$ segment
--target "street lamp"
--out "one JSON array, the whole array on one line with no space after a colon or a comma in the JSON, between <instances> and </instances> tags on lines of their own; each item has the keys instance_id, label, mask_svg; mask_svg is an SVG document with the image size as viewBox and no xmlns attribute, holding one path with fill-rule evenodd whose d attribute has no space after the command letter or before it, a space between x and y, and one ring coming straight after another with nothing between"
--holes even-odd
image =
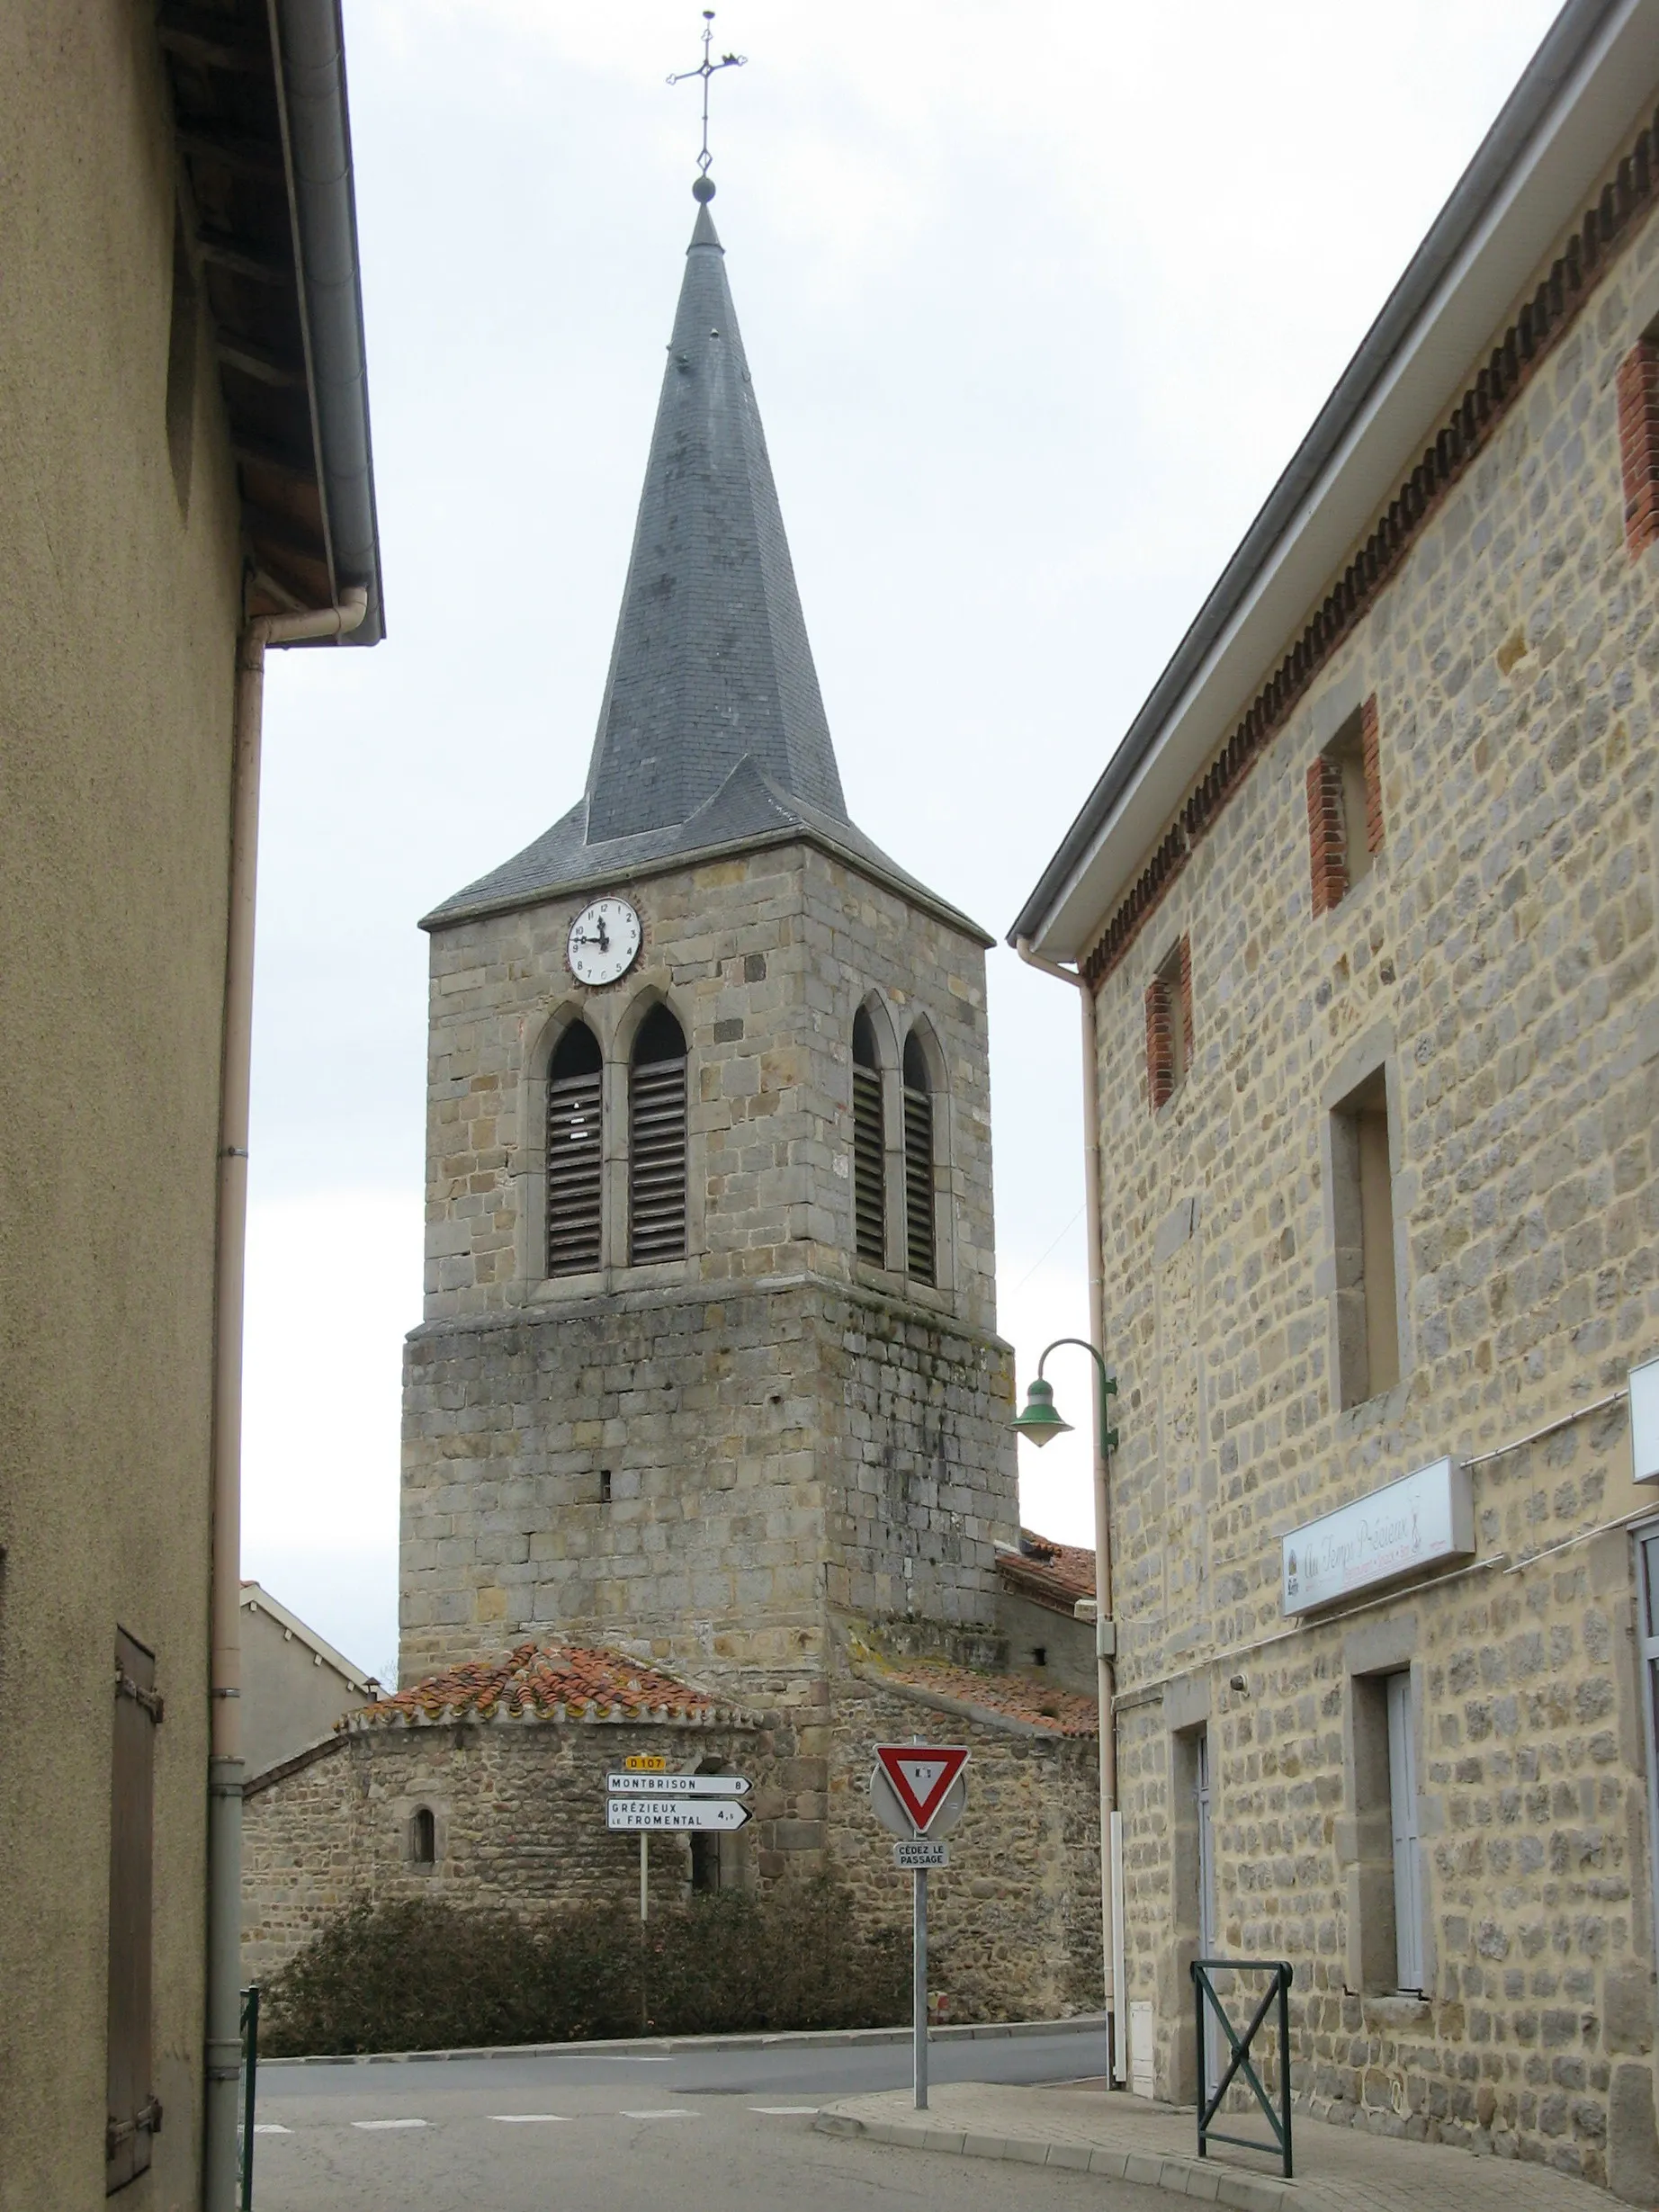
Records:
<instances>
[{"instance_id":1,"label":"street lamp","mask_svg":"<svg viewBox=\"0 0 1659 2212\"><path fill-rule=\"evenodd\" d=\"M1125 2060L1121 1891L1121 1833L1116 1803L1114 1659L1116 1641L1111 1599L1111 1567L1107 1486L1110 1453L1117 1447L1117 1432L1109 1425L1110 1400L1118 1391L1100 1350L1089 1339L1062 1339L1051 1343L1040 1357L1036 1377L1028 1384L1026 1403L1009 1426L1039 1447L1072 1429L1054 1405L1053 1387L1043 1376L1047 1357L1056 1349L1071 1347L1088 1351L1097 1369L1099 1388L1094 1478L1096 1575L1095 1634L1099 1711L1101 1841L1103 1961L1109 1979L1110 2041L1107 2061L1107 2082L1125 2078Z\"/></svg>"}]
</instances>

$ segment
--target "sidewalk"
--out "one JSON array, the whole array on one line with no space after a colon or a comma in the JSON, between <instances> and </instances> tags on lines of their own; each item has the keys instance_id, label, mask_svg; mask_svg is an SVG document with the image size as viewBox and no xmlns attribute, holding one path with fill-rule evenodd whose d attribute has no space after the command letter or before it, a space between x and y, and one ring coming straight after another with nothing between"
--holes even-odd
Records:
<instances>
[{"instance_id":1,"label":"sidewalk","mask_svg":"<svg viewBox=\"0 0 1659 2212\"><path fill-rule=\"evenodd\" d=\"M814 2125L821 2130L938 2153L1059 2166L1155 2186L1245 2212L1611 2212L1617 2202L1599 2188L1531 2163L1371 2135L1296 2114L1292 2123L1296 2180L1282 2179L1275 2158L1219 2146L1206 2161L1197 2159L1195 2115L1094 2085L1059 2088L949 2082L932 2088L928 2112L915 2112L909 2090L847 2099L822 2108Z\"/></svg>"}]
</instances>

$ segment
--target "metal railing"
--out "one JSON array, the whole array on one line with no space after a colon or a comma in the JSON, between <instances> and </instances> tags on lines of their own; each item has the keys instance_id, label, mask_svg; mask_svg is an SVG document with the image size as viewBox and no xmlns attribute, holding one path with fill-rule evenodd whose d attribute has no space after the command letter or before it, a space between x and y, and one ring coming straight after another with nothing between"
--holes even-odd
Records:
<instances>
[{"instance_id":1,"label":"metal railing","mask_svg":"<svg viewBox=\"0 0 1659 2212\"><path fill-rule=\"evenodd\" d=\"M260 1987L256 1984L242 1991L239 2026L242 2046L243 2120L240 2148L240 2190L238 2212L252 2212L256 2095Z\"/></svg>"},{"instance_id":2,"label":"metal railing","mask_svg":"<svg viewBox=\"0 0 1659 2212\"><path fill-rule=\"evenodd\" d=\"M1203 2159L1212 2140L1280 2156L1285 2178L1293 2178L1291 2092L1288 2035L1288 1995L1294 1971L1288 1961L1197 1959L1191 1966L1197 2021L1197 2154ZM1213 2125L1228 2091L1241 2073L1264 2114L1274 2138L1269 2143L1223 2132ZM1219 1972L1268 1974L1270 1983L1241 2034L1233 2025L1210 1976ZM1254 2038L1276 2005L1278 2016L1278 2107L1276 2110L1250 2056ZM1213 2011L1232 2053L1212 2092L1206 2082L1206 2003Z\"/></svg>"}]
</instances>

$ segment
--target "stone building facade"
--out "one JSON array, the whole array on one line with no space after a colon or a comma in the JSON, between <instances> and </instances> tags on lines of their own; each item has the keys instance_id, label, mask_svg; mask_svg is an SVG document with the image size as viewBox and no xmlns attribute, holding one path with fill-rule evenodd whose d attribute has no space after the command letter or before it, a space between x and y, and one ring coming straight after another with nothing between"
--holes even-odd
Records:
<instances>
[{"instance_id":1,"label":"stone building facade","mask_svg":"<svg viewBox=\"0 0 1659 2212\"><path fill-rule=\"evenodd\" d=\"M1098 1752L1093 1701L1009 1672L1000 1563L1018 1546L1009 1350L996 1334L984 933L885 856L847 818L706 189L702 189L586 795L526 850L432 912L426 1310L406 1348L399 1691L318 1752L256 1778L249 1796L249 1966L269 1970L346 1897L394 1895L413 1878L474 1904L555 1904L632 1884L631 1847L601 1829L604 1763L655 1729L677 1765L688 1722L632 1709L455 1715L456 1688L514 1652L599 1653L614 1681L642 1670L677 1683L756 1781L752 1822L717 1878L769 1883L837 1867L872 1921L903 1917L909 1894L866 1800L876 1732L950 1730L973 1746L969 1814L938 1901L938 1991L949 2008L985 2017L1088 2008L1099 1995ZM403 1865L415 1793L443 1841L416 1876ZM686 1849L664 1844L671 1882L692 1880Z\"/></svg>"},{"instance_id":2,"label":"stone building facade","mask_svg":"<svg viewBox=\"0 0 1659 2212\"><path fill-rule=\"evenodd\" d=\"M1292 2082L1306 2109L1354 2124L1536 2160L1655 2201L1653 1744L1647 1535L1659 1499L1633 1483L1626 1375L1659 1349L1659 992L1655 991L1659 583L1646 490L1659 443L1646 370L1659 313L1659 18L1637 7L1601 48L1569 8L1337 394L1140 720L1018 926L1045 956L1075 960L1095 1002L1106 1345L1121 1393L1112 1482L1117 1747L1131 2056L1138 2086L1190 2096L1197 2053L1189 1963L1201 1953L1291 1962ZM1410 1511L1441 1484L1448 1541L1412 1568ZM1455 225L1470 255L1455 286L1436 288Z\"/></svg>"}]
</instances>

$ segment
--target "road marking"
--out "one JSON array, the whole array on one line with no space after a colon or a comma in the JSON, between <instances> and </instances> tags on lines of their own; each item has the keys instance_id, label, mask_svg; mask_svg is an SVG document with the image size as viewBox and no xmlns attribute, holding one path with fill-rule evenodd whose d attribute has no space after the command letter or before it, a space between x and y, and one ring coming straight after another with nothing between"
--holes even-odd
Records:
<instances>
[{"instance_id":1,"label":"road marking","mask_svg":"<svg viewBox=\"0 0 1659 2212\"><path fill-rule=\"evenodd\" d=\"M382 2130L426 2127L429 2123L423 2118L396 2118L357 2121L351 2123L355 2128L363 2130Z\"/></svg>"},{"instance_id":2,"label":"road marking","mask_svg":"<svg viewBox=\"0 0 1659 2212\"><path fill-rule=\"evenodd\" d=\"M600 2055L600 2063L626 2064L672 2064L676 2061L672 2055Z\"/></svg>"},{"instance_id":3,"label":"road marking","mask_svg":"<svg viewBox=\"0 0 1659 2212\"><path fill-rule=\"evenodd\" d=\"M283 2124L268 2122L265 2123L256 2122L253 2132L256 2134L287 2134L292 2131Z\"/></svg>"},{"instance_id":4,"label":"road marking","mask_svg":"<svg viewBox=\"0 0 1659 2212\"><path fill-rule=\"evenodd\" d=\"M786 2105L749 2108L751 2111L768 2116L815 2116L820 2109L817 2105Z\"/></svg>"},{"instance_id":5,"label":"road marking","mask_svg":"<svg viewBox=\"0 0 1659 2212\"><path fill-rule=\"evenodd\" d=\"M494 2121L504 2124L543 2124L563 2122L569 2116L541 2114L524 2114L504 2115L498 2114L488 2116Z\"/></svg>"},{"instance_id":6,"label":"road marking","mask_svg":"<svg viewBox=\"0 0 1659 2212\"><path fill-rule=\"evenodd\" d=\"M640 2120L665 2119L696 2117L695 2113L689 2109L678 2108L651 2109L623 2109L620 2116Z\"/></svg>"}]
</instances>

